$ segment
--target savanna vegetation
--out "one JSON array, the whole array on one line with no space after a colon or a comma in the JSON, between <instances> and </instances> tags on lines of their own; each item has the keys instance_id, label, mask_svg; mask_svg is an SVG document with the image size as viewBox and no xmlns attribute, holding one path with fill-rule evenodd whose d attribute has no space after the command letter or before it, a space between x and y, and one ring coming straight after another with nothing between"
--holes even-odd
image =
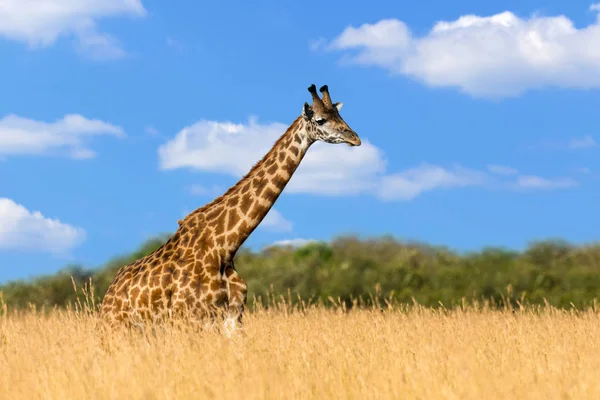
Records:
<instances>
[{"instance_id":1,"label":"savanna vegetation","mask_svg":"<svg viewBox=\"0 0 600 400\"><path fill-rule=\"evenodd\" d=\"M280 301L266 310L253 302L245 323L246 336L235 336L230 339L210 331L200 333L181 325L145 334L134 331L116 331L109 334L98 328L98 314L81 309L60 309L47 313L24 311L0 314L0 399L11 399L361 399L598 399L600 393L600 314L592 309L586 311L557 309L549 306L495 309L466 306L451 310L413 305L377 308L369 307L347 310L339 306L295 306Z\"/></svg>"},{"instance_id":2,"label":"savanna vegetation","mask_svg":"<svg viewBox=\"0 0 600 400\"><path fill-rule=\"evenodd\" d=\"M600 245L576 247L559 241L536 242L522 252L491 248L467 254L419 244L401 243L389 238L365 240L345 236L329 244L315 243L299 248L270 248L260 252L240 251L236 266L248 282L251 293L243 334L228 338L213 331L199 332L182 323L146 331L107 331L99 322L96 306L119 267L159 247L165 238L152 239L133 254L116 258L97 270L87 270L73 265L53 276L3 285L0 303L0 399L363 399L517 399L600 399L600 312L595 301L600 288Z\"/></svg>"},{"instance_id":3,"label":"savanna vegetation","mask_svg":"<svg viewBox=\"0 0 600 400\"><path fill-rule=\"evenodd\" d=\"M417 303L426 306L451 308L474 300L489 301L491 305L546 304L563 308L584 308L595 305L596 298L600 297L600 244L576 246L557 240L533 243L521 252L498 248L486 248L476 252L460 254L449 249L417 243L400 242L392 238L360 239L353 237L340 237L329 243L313 243L300 248L284 247L270 247L258 253L243 249L236 255L236 266L249 286L249 296L264 304L283 296L287 302L321 303L325 305L342 302L347 306L393 303ZM69 266L55 275L40 277L34 280L11 282L0 286L0 291L9 307L17 309L34 305L38 308L63 307L77 299L74 286L82 288L91 283L88 292L99 302L119 267L147 254L162 245L167 237L159 237L145 243L133 253L115 258L100 268L86 269L80 266Z\"/></svg>"}]
</instances>

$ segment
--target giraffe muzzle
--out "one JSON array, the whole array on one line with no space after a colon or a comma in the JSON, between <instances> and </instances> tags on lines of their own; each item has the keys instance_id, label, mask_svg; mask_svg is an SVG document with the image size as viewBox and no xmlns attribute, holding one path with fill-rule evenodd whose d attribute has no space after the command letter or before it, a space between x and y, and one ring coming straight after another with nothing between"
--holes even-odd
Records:
<instances>
[{"instance_id":1,"label":"giraffe muzzle","mask_svg":"<svg viewBox=\"0 0 600 400\"><path fill-rule=\"evenodd\" d=\"M345 139L346 143L350 146L352 147L359 146L361 145L361 141L357 134L355 133L350 133Z\"/></svg>"}]
</instances>

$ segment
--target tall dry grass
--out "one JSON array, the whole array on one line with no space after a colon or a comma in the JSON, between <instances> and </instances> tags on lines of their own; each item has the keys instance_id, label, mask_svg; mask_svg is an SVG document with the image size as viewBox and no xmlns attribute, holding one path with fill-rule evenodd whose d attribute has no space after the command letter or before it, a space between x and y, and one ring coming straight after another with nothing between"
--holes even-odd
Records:
<instances>
[{"instance_id":1,"label":"tall dry grass","mask_svg":"<svg viewBox=\"0 0 600 400\"><path fill-rule=\"evenodd\" d=\"M154 334L124 333L103 334L97 327L95 313L85 309L48 312L4 313L0 320L0 399L389 399L600 399L600 312L562 311L550 308L495 311L470 307L451 311L429 309L417 306L345 311L340 308L308 307L300 311L281 304L273 309L256 309L247 315L245 323L246 336L229 340L214 333L199 333L180 328L158 329Z\"/></svg>"}]
</instances>

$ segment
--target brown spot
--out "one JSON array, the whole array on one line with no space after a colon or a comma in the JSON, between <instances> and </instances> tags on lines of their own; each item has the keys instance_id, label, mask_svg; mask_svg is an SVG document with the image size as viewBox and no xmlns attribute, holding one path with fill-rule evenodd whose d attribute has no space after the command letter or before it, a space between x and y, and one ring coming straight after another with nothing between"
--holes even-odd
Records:
<instances>
[{"instance_id":1,"label":"brown spot","mask_svg":"<svg viewBox=\"0 0 600 400\"><path fill-rule=\"evenodd\" d=\"M238 242L239 238L239 234L235 232L233 233L232 233L227 237L227 241L231 244L234 244Z\"/></svg>"},{"instance_id":2,"label":"brown spot","mask_svg":"<svg viewBox=\"0 0 600 400\"><path fill-rule=\"evenodd\" d=\"M201 249L205 247L206 243L206 241L204 237L199 237L201 236L197 237L194 244L193 245L193 250L197 252L199 252Z\"/></svg>"},{"instance_id":3,"label":"brown spot","mask_svg":"<svg viewBox=\"0 0 600 400\"><path fill-rule=\"evenodd\" d=\"M207 219L211 220L215 219L220 216L220 215L224 210L224 208L220 207L216 207L212 210L206 215Z\"/></svg>"},{"instance_id":4,"label":"brown spot","mask_svg":"<svg viewBox=\"0 0 600 400\"><path fill-rule=\"evenodd\" d=\"M214 253L216 252L210 252L206 254L204 260L205 265L215 265L217 262L217 255Z\"/></svg>"},{"instance_id":5,"label":"brown spot","mask_svg":"<svg viewBox=\"0 0 600 400\"><path fill-rule=\"evenodd\" d=\"M181 284L182 286L186 286L188 284L189 280L190 272L186 270L184 270L181 275Z\"/></svg>"},{"instance_id":6,"label":"brown spot","mask_svg":"<svg viewBox=\"0 0 600 400\"><path fill-rule=\"evenodd\" d=\"M299 149L296 147L290 147L289 150L291 152L296 156L300 155L299 154Z\"/></svg>"},{"instance_id":7,"label":"brown spot","mask_svg":"<svg viewBox=\"0 0 600 400\"><path fill-rule=\"evenodd\" d=\"M196 279L192 280L190 287L194 292L198 292L198 291L201 286L201 279L197 277Z\"/></svg>"},{"instance_id":8,"label":"brown spot","mask_svg":"<svg viewBox=\"0 0 600 400\"><path fill-rule=\"evenodd\" d=\"M261 193L265 187L265 185L267 182L268 181L264 178L260 179L254 179L252 182L252 183L254 187L254 191L258 197Z\"/></svg>"},{"instance_id":9,"label":"brown spot","mask_svg":"<svg viewBox=\"0 0 600 400\"><path fill-rule=\"evenodd\" d=\"M285 159L286 156L284 152L282 151L281 150L278 154L278 159L281 164Z\"/></svg>"},{"instance_id":10,"label":"brown spot","mask_svg":"<svg viewBox=\"0 0 600 400\"><path fill-rule=\"evenodd\" d=\"M143 291L140 295L138 301L138 306L149 306L149 299L147 291Z\"/></svg>"},{"instance_id":11,"label":"brown spot","mask_svg":"<svg viewBox=\"0 0 600 400\"><path fill-rule=\"evenodd\" d=\"M227 229L230 230L231 230L236 226L240 219L236 209L231 209L229 212L228 220L228 224Z\"/></svg>"},{"instance_id":12,"label":"brown spot","mask_svg":"<svg viewBox=\"0 0 600 400\"><path fill-rule=\"evenodd\" d=\"M222 232L224 229L224 218L219 217L210 223L210 227L211 226L215 228L217 232Z\"/></svg>"},{"instance_id":13,"label":"brown spot","mask_svg":"<svg viewBox=\"0 0 600 400\"><path fill-rule=\"evenodd\" d=\"M257 219L268 211L268 207L264 206L261 204L257 203L253 208L248 215L249 217L253 219Z\"/></svg>"},{"instance_id":14,"label":"brown spot","mask_svg":"<svg viewBox=\"0 0 600 400\"><path fill-rule=\"evenodd\" d=\"M242 198L240 206L240 209L243 214L246 214L252 204L252 196L251 198L250 194L246 193Z\"/></svg>"},{"instance_id":15,"label":"brown spot","mask_svg":"<svg viewBox=\"0 0 600 400\"><path fill-rule=\"evenodd\" d=\"M160 283L160 276L158 272L156 271L152 273L150 283L151 286L158 286Z\"/></svg>"},{"instance_id":16,"label":"brown spot","mask_svg":"<svg viewBox=\"0 0 600 400\"><path fill-rule=\"evenodd\" d=\"M303 143L302 142L302 140L300 136L301 135L296 134L295 136L294 134L294 141L299 144Z\"/></svg>"},{"instance_id":17,"label":"brown spot","mask_svg":"<svg viewBox=\"0 0 600 400\"><path fill-rule=\"evenodd\" d=\"M185 300L186 305L190 308L194 308L193 307L194 304L195 298L189 295L188 295Z\"/></svg>"},{"instance_id":18,"label":"brown spot","mask_svg":"<svg viewBox=\"0 0 600 400\"><path fill-rule=\"evenodd\" d=\"M214 302L215 304L220 305L226 302L227 300L227 295L226 291L219 291L216 295Z\"/></svg>"},{"instance_id":19,"label":"brown spot","mask_svg":"<svg viewBox=\"0 0 600 400\"><path fill-rule=\"evenodd\" d=\"M264 193L263 197L270 201L270 202L274 202L277 199L278 195L278 194L271 189L269 188L267 188Z\"/></svg>"},{"instance_id":20,"label":"brown spot","mask_svg":"<svg viewBox=\"0 0 600 400\"><path fill-rule=\"evenodd\" d=\"M221 287L221 283L219 281L215 280L213 280L212 282L211 280L210 287L211 291L216 291L220 289Z\"/></svg>"},{"instance_id":21,"label":"brown spot","mask_svg":"<svg viewBox=\"0 0 600 400\"><path fill-rule=\"evenodd\" d=\"M146 272L145 272L141 275L141 279L140 282L141 286L147 286L148 282L148 275L150 275Z\"/></svg>"},{"instance_id":22,"label":"brown spot","mask_svg":"<svg viewBox=\"0 0 600 400\"><path fill-rule=\"evenodd\" d=\"M205 273L201 277L201 284L205 286L208 286L210 284L210 280L211 280L209 275Z\"/></svg>"},{"instance_id":23,"label":"brown spot","mask_svg":"<svg viewBox=\"0 0 600 400\"><path fill-rule=\"evenodd\" d=\"M154 307L158 306L162 299L162 290L159 288L152 290L151 298L151 302Z\"/></svg>"},{"instance_id":24,"label":"brown spot","mask_svg":"<svg viewBox=\"0 0 600 400\"><path fill-rule=\"evenodd\" d=\"M232 197L228 199L227 204L228 207L235 207L237 204L239 200L239 197L237 196L232 196Z\"/></svg>"},{"instance_id":25,"label":"brown spot","mask_svg":"<svg viewBox=\"0 0 600 400\"><path fill-rule=\"evenodd\" d=\"M257 177L252 179L252 184L253 188L257 189L264 185L266 181L264 177L263 178L259 178Z\"/></svg>"},{"instance_id":26,"label":"brown spot","mask_svg":"<svg viewBox=\"0 0 600 400\"><path fill-rule=\"evenodd\" d=\"M269 168L267 172L269 175L273 175L277 172L278 168L278 166L276 163Z\"/></svg>"},{"instance_id":27,"label":"brown spot","mask_svg":"<svg viewBox=\"0 0 600 400\"><path fill-rule=\"evenodd\" d=\"M189 246L190 238L190 236L186 234L187 235L184 235L182 239L182 243L181 243L183 247L185 247Z\"/></svg>"},{"instance_id":28,"label":"brown spot","mask_svg":"<svg viewBox=\"0 0 600 400\"><path fill-rule=\"evenodd\" d=\"M271 180L272 183L280 190L282 190L285 186L287 184L287 180L282 177L278 175L274 175Z\"/></svg>"},{"instance_id":29,"label":"brown spot","mask_svg":"<svg viewBox=\"0 0 600 400\"><path fill-rule=\"evenodd\" d=\"M284 164L284 169L285 169L289 176L291 176L295 170L297 166L295 162L292 159L288 158L285 165Z\"/></svg>"},{"instance_id":30,"label":"brown spot","mask_svg":"<svg viewBox=\"0 0 600 400\"><path fill-rule=\"evenodd\" d=\"M177 246L179 243L181 239L181 233L176 233L174 237L173 238L173 242L172 242L174 246Z\"/></svg>"}]
</instances>

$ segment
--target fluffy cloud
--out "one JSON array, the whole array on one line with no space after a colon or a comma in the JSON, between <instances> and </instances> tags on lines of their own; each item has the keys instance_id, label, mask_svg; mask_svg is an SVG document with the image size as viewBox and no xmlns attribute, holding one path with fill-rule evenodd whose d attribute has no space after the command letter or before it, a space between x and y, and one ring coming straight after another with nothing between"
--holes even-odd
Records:
<instances>
[{"instance_id":1,"label":"fluffy cloud","mask_svg":"<svg viewBox=\"0 0 600 400\"><path fill-rule=\"evenodd\" d=\"M571 149L581 149L592 148L596 146L597 144L595 140L592 136L588 135L586 135L580 138L574 138L569 141L568 146Z\"/></svg>"},{"instance_id":2,"label":"fluffy cloud","mask_svg":"<svg viewBox=\"0 0 600 400\"><path fill-rule=\"evenodd\" d=\"M574 180L567 178L563 178L549 179L531 175L522 175L517 178L516 187L523 189L543 189L547 190L554 189L563 189L578 186L578 182Z\"/></svg>"},{"instance_id":3,"label":"fluffy cloud","mask_svg":"<svg viewBox=\"0 0 600 400\"><path fill-rule=\"evenodd\" d=\"M293 228L293 224L289 221L283 217L283 216L280 212L273 208L271 208L259 226L259 228L273 232L290 232Z\"/></svg>"},{"instance_id":4,"label":"fluffy cloud","mask_svg":"<svg viewBox=\"0 0 600 400\"><path fill-rule=\"evenodd\" d=\"M421 37L414 36L404 22L396 19L384 19L372 24L364 24L358 27L347 27L339 36L328 42L317 42L312 46L334 51L353 52L344 59L355 64L378 66L393 73L413 77L430 86L437 87L455 87L464 92L479 97L505 97L518 95L526 91L545 87L582 88L600 88L600 16L592 25L578 29L566 16L534 16L522 18L508 11L489 16L464 15L453 21L438 21L427 34ZM593 5L590 9L594 12L600 11L600 5Z\"/></svg>"},{"instance_id":5,"label":"fluffy cloud","mask_svg":"<svg viewBox=\"0 0 600 400\"><path fill-rule=\"evenodd\" d=\"M92 136L107 135L120 137L124 136L123 128L98 120L92 120L79 115L65 115L62 119L50 123L23 118L15 115L8 115L0 120L0 155L43 154L55 151L66 151L71 157L80 159L94 157L95 153L89 147L87 143Z\"/></svg>"},{"instance_id":6,"label":"fluffy cloud","mask_svg":"<svg viewBox=\"0 0 600 400\"><path fill-rule=\"evenodd\" d=\"M85 237L85 233L82 229L68 225L56 219L45 218L39 211L30 212L24 207L7 198L0 198L0 250L18 250L41 251L56 253L62 253L81 243Z\"/></svg>"},{"instance_id":7,"label":"fluffy cloud","mask_svg":"<svg viewBox=\"0 0 600 400\"><path fill-rule=\"evenodd\" d=\"M258 123L256 119L250 119L247 124L236 124L231 122L201 121L183 129L171 140L159 148L159 162L162 169L190 168L210 172L225 173L239 178L249 171L252 166L266 154L278 138L284 133L288 126L278 122L263 124ZM347 146L318 143L312 146L286 188L287 193L316 193L328 195L351 194L358 193L373 186L372 177L385 170L385 161L380 150L365 140L359 148L351 148Z\"/></svg>"},{"instance_id":8,"label":"fluffy cloud","mask_svg":"<svg viewBox=\"0 0 600 400\"><path fill-rule=\"evenodd\" d=\"M287 239L274 242L266 247L293 247L297 248L302 247L308 244L315 243L319 242L318 241L313 239L296 238L294 239Z\"/></svg>"},{"instance_id":9,"label":"fluffy cloud","mask_svg":"<svg viewBox=\"0 0 600 400\"><path fill-rule=\"evenodd\" d=\"M332 145L319 142L312 146L286 188L286 193L307 193L331 196L338 195L369 194L385 200L410 200L426 192L434 190L468 187L498 187L506 189L526 187L530 189L557 189L569 187L562 178L557 181L523 174L510 166L488 165L488 172L475 170L458 165L446 167L424 163L396 173L388 172L385 158L382 151L364 138L362 146L353 148L342 145ZM277 139L287 129L286 125L277 122L264 124L258 123L256 119L251 119L247 124L236 124L231 122L201 121L183 129L158 149L160 169L167 170L182 168L225 174L239 178L249 171L252 166L265 155ZM200 185L195 185L187 189L192 193L205 195L210 194L210 190ZM533 184L533 178L539 179L543 183Z\"/></svg>"},{"instance_id":10,"label":"fluffy cloud","mask_svg":"<svg viewBox=\"0 0 600 400\"><path fill-rule=\"evenodd\" d=\"M491 164L487 166L488 171L492 173L492 174L508 176L518 174L518 170L512 167L501 165Z\"/></svg>"},{"instance_id":11,"label":"fluffy cloud","mask_svg":"<svg viewBox=\"0 0 600 400\"><path fill-rule=\"evenodd\" d=\"M125 52L113 36L100 32L97 28L97 21L103 18L122 16L132 16L136 17L145 16L146 12L140 0L2 0L0 8L0 35L12 40L24 42L31 48L47 47L55 43L60 36L73 37L76 41L77 48L93 58L111 59L124 56Z\"/></svg>"},{"instance_id":12,"label":"fluffy cloud","mask_svg":"<svg viewBox=\"0 0 600 400\"><path fill-rule=\"evenodd\" d=\"M458 166L451 169L446 169L438 166L427 164L422 164L420 166L406 170L400 173L389 175L382 178L379 190L379 195L382 199L391 200L410 200L427 191L446 188L455 188L471 186L482 186L486 181L486 177L484 173L464 168Z\"/></svg>"}]
</instances>

